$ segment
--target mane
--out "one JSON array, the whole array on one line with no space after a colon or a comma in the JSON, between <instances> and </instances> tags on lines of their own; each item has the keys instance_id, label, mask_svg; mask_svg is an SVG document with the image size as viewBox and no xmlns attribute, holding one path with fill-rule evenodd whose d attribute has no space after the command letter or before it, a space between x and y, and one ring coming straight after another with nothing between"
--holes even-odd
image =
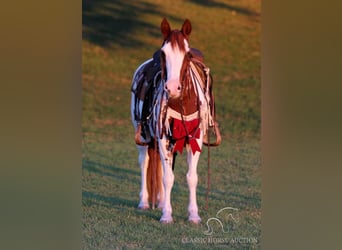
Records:
<instances>
[{"instance_id":1,"label":"mane","mask_svg":"<svg viewBox=\"0 0 342 250\"><path fill-rule=\"evenodd\" d=\"M167 42L167 41L171 42L171 45L173 49L176 47L178 47L181 52L185 52L186 50L184 40L185 38L181 31L177 30L173 30L170 34L168 38L164 41Z\"/></svg>"}]
</instances>

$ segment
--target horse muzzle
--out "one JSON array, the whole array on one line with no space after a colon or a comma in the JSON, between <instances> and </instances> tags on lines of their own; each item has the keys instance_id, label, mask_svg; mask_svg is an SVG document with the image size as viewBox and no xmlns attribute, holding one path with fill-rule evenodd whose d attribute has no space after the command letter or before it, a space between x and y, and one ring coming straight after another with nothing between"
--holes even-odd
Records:
<instances>
[{"instance_id":1,"label":"horse muzzle","mask_svg":"<svg viewBox=\"0 0 342 250\"><path fill-rule=\"evenodd\" d=\"M168 97L172 99L176 99L180 97L182 89L180 82L176 80L168 80L165 84L165 90L167 91L168 95Z\"/></svg>"}]
</instances>

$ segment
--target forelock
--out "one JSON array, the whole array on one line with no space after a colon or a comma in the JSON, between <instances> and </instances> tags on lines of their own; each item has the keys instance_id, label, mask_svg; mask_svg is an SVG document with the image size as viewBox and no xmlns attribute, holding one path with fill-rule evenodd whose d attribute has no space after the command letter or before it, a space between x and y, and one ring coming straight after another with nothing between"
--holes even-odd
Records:
<instances>
[{"instance_id":1,"label":"forelock","mask_svg":"<svg viewBox=\"0 0 342 250\"><path fill-rule=\"evenodd\" d=\"M168 38L166 39L166 43L167 41L171 42L171 46L174 50L177 46L181 52L186 52L187 50L186 45L188 44L184 41L186 41L186 39L182 33L181 31L177 30L173 30L170 34Z\"/></svg>"}]
</instances>

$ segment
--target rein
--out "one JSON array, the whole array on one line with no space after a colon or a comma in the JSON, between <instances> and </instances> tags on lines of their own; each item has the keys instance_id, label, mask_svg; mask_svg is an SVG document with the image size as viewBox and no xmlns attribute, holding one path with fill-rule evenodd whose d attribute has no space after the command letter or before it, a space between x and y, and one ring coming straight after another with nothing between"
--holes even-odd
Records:
<instances>
[{"instance_id":1,"label":"rein","mask_svg":"<svg viewBox=\"0 0 342 250\"><path fill-rule=\"evenodd\" d=\"M207 164L207 182L206 199L206 203L205 208L208 212L209 195L211 187L211 183L210 179L211 175L210 162L210 146L212 146L210 143L210 135L209 131L210 123L210 119L207 119L208 121L206 135L207 133L207 141L208 141L207 145L208 149ZM202 86L201 87L202 92L204 89L204 87L206 87L206 93L209 94L209 83L210 85L209 79L210 75L209 74L209 69L206 69L202 62L201 62L197 60L197 63L201 63L201 64L205 70L206 75L207 73L207 78L206 86ZM194 76L195 77L198 82L200 78L201 77L197 74L199 73L195 70L193 70ZM208 96L204 93L203 93L205 98L208 105L209 106ZM197 97L199 100L198 93L198 87L196 83ZM200 109L198 106L198 108L200 114Z\"/></svg>"},{"instance_id":2,"label":"rein","mask_svg":"<svg viewBox=\"0 0 342 250\"><path fill-rule=\"evenodd\" d=\"M197 134L196 133L200 127L201 121L201 110L199 105L200 101L197 84L200 80L196 77L197 83L193 81L194 76L193 78L194 73L190 63L193 58L190 53L189 54L188 52L184 58L181 74L183 73L183 75L181 83L182 89L182 93L179 100L179 104L181 120L186 133L185 137L189 140L195 139L195 137L192 137L188 130L184 116L183 101L184 93L185 89L186 91L185 84L190 84L191 82L193 86L196 93L195 93L197 97L196 104L197 102L197 112L193 113L193 114L197 113L197 117L200 121L196 127L193 134ZM184 69L184 66L186 66L186 69ZM188 93L189 97L191 93ZM190 92L189 89L187 90Z\"/></svg>"}]
</instances>

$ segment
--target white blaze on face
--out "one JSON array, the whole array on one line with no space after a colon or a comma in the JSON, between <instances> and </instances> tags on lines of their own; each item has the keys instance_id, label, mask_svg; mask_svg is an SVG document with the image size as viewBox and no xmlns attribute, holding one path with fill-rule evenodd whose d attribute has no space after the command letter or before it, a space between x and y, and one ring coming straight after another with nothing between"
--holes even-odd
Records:
<instances>
[{"instance_id":1,"label":"white blaze on face","mask_svg":"<svg viewBox=\"0 0 342 250\"><path fill-rule=\"evenodd\" d=\"M178 50L180 49L176 45L173 49L170 42L165 43L163 47L160 49L164 52L165 56L165 60L167 72L166 88L168 89L170 97L172 98L179 97L181 90L180 76L180 72L182 67L183 61L185 54L187 52L190 50L189 47L188 42L184 39L185 46L186 50L186 52Z\"/></svg>"}]
</instances>

